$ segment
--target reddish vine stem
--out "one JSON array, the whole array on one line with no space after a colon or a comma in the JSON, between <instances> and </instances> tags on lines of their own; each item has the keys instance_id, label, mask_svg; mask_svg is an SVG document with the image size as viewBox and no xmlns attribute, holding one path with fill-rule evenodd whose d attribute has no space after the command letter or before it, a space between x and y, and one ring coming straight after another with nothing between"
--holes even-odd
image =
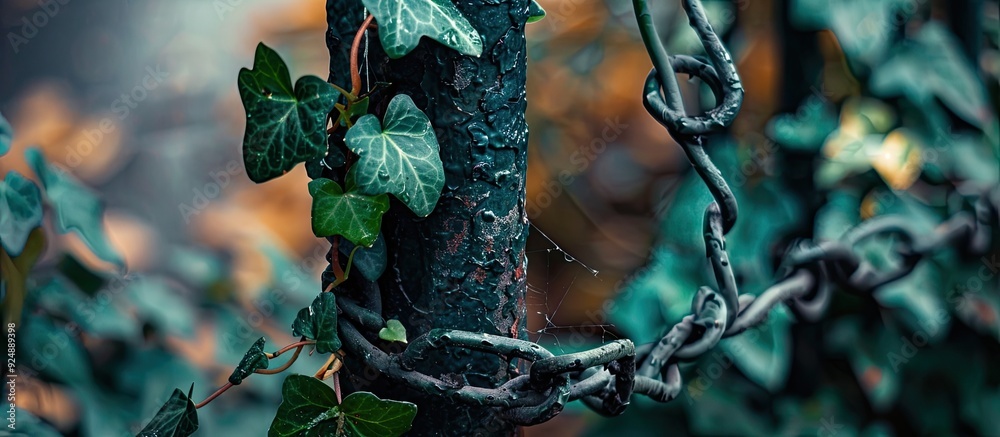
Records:
<instances>
[{"instance_id":1,"label":"reddish vine stem","mask_svg":"<svg viewBox=\"0 0 1000 437\"><path fill-rule=\"evenodd\" d=\"M359 48L361 39L364 34L372 23L374 17L373 15L369 15L358 30L353 41L350 54L350 67L352 82L352 88L351 93L356 96L361 92L361 79L358 64Z\"/></svg>"},{"instance_id":2,"label":"reddish vine stem","mask_svg":"<svg viewBox=\"0 0 1000 437\"><path fill-rule=\"evenodd\" d=\"M288 351L292 349L298 348L300 349L305 346L312 345L316 343L314 340L303 340L298 342L290 344L286 346L271 354L268 354L268 358L271 359L275 358Z\"/></svg>"},{"instance_id":3,"label":"reddish vine stem","mask_svg":"<svg viewBox=\"0 0 1000 437\"><path fill-rule=\"evenodd\" d=\"M292 357L283 365L277 368L273 369L259 369L255 370L255 373L268 375L280 373L289 368L297 359L304 345L301 345L296 348L294 353Z\"/></svg>"},{"instance_id":4,"label":"reddish vine stem","mask_svg":"<svg viewBox=\"0 0 1000 437\"><path fill-rule=\"evenodd\" d=\"M195 406L196 409L199 409L211 402L211 401L234 386L231 382L227 382L226 384L221 387L215 392L203 401Z\"/></svg>"}]
</instances>

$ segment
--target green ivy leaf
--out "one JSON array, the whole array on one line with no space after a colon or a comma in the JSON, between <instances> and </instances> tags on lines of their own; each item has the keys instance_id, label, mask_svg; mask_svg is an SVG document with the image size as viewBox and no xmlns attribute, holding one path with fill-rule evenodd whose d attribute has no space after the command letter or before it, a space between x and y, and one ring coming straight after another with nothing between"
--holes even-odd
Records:
<instances>
[{"instance_id":1,"label":"green ivy leaf","mask_svg":"<svg viewBox=\"0 0 1000 437\"><path fill-rule=\"evenodd\" d=\"M186 437L194 433L198 428L198 422L197 411L192 401L179 389L174 389L172 395L156 414L147 426L136 435L140 437Z\"/></svg>"},{"instance_id":2,"label":"green ivy leaf","mask_svg":"<svg viewBox=\"0 0 1000 437\"><path fill-rule=\"evenodd\" d=\"M478 57L483 51L482 39L478 33L450 0L361 0L366 8L375 16L379 26L379 35L383 49L390 58L399 58L411 52L418 44L421 37L426 36L464 54Z\"/></svg>"},{"instance_id":3,"label":"green ivy leaf","mask_svg":"<svg viewBox=\"0 0 1000 437\"><path fill-rule=\"evenodd\" d=\"M360 157L349 173L357 183L359 192L371 195L390 193L398 198L419 216L427 216L432 212L439 199L444 183L444 172L439 153L439 145L430 122L425 114L417 107L409 96L401 94L393 98L388 107L383 127L374 115L363 116L346 134L345 140L349 148Z\"/></svg>"},{"instance_id":4,"label":"green ivy leaf","mask_svg":"<svg viewBox=\"0 0 1000 437\"><path fill-rule=\"evenodd\" d=\"M260 42L256 50L253 69L241 68L238 79L238 88L248 118L243 143L244 163L250 180L259 183L281 176L300 162L322 158L327 151L326 118L333 109L338 96L336 91L320 78L309 75L298 79L293 90L287 65L275 51Z\"/></svg>"},{"instance_id":5,"label":"green ivy leaf","mask_svg":"<svg viewBox=\"0 0 1000 437\"><path fill-rule=\"evenodd\" d=\"M825 140L838 126L837 114L831 104L818 96L812 95L802 104L796 114L784 114L774 117L767 126L768 135L781 145L794 150L812 152L819 150Z\"/></svg>"},{"instance_id":6,"label":"green ivy leaf","mask_svg":"<svg viewBox=\"0 0 1000 437\"><path fill-rule=\"evenodd\" d=\"M34 306L40 307L53 314L58 314L75 323L84 331L97 337L127 341L136 338L140 333L140 325L128 314L122 310L115 296L110 296L98 298L91 298L80 290L76 285L68 281L62 276L56 276L40 287L31 291L30 298Z\"/></svg>"},{"instance_id":7,"label":"green ivy leaf","mask_svg":"<svg viewBox=\"0 0 1000 437\"><path fill-rule=\"evenodd\" d=\"M321 353L332 353L337 351L342 347L337 330L337 310L334 293L324 292L318 295L309 307L300 310L292 325L294 337L304 336L308 339L316 341L316 350Z\"/></svg>"},{"instance_id":8,"label":"green ivy leaf","mask_svg":"<svg viewBox=\"0 0 1000 437\"><path fill-rule=\"evenodd\" d=\"M389 208L388 196L381 194L372 196L358 193L354 189L344 193L339 184L329 179L319 178L309 183L309 191L313 198L312 207L312 226L315 236L322 237L340 235L354 243L365 246L371 246L377 238L381 225L382 216Z\"/></svg>"},{"instance_id":9,"label":"green ivy leaf","mask_svg":"<svg viewBox=\"0 0 1000 437\"><path fill-rule=\"evenodd\" d=\"M286 378L282 386L282 401L268 431L268 437L311 436L333 436L338 434L338 427L337 418L339 411L335 392L320 380L308 376L293 374Z\"/></svg>"},{"instance_id":10,"label":"green ivy leaf","mask_svg":"<svg viewBox=\"0 0 1000 437\"><path fill-rule=\"evenodd\" d=\"M383 273L387 264L387 247L383 236L380 232L372 247L360 247L354 252L355 245L348 240L342 240L339 245L339 250L343 255L348 256L354 251L352 263L352 269L357 269L366 280L373 282L377 280Z\"/></svg>"},{"instance_id":11,"label":"green ivy leaf","mask_svg":"<svg viewBox=\"0 0 1000 437\"><path fill-rule=\"evenodd\" d=\"M378 335L380 339L392 342L396 342L407 343L405 327L396 319L391 319L386 322L386 326L379 331Z\"/></svg>"},{"instance_id":12,"label":"green ivy leaf","mask_svg":"<svg viewBox=\"0 0 1000 437\"><path fill-rule=\"evenodd\" d=\"M124 268L124 262L120 254L114 249L103 230L103 206L97 197L70 175L64 171L47 163L39 149L31 148L26 151L26 158L43 184L49 203L56 212L55 229L60 233L75 231L98 258Z\"/></svg>"},{"instance_id":13,"label":"green ivy leaf","mask_svg":"<svg viewBox=\"0 0 1000 437\"><path fill-rule=\"evenodd\" d=\"M246 353L227 380L234 385L239 385L247 377L259 369L268 369L269 361L263 349L266 341L264 337L260 337L251 347Z\"/></svg>"},{"instance_id":14,"label":"green ivy leaf","mask_svg":"<svg viewBox=\"0 0 1000 437\"><path fill-rule=\"evenodd\" d=\"M0 116L0 156L5 155L10 149L12 141L13 133L13 129L9 123L1 113Z\"/></svg>"},{"instance_id":15,"label":"green ivy leaf","mask_svg":"<svg viewBox=\"0 0 1000 437\"><path fill-rule=\"evenodd\" d=\"M536 0L532 0L529 6L527 23L532 23L540 21L546 17L546 11L538 4Z\"/></svg>"},{"instance_id":16,"label":"green ivy leaf","mask_svg":"<svg viewBox=\"0 0 1000 437\"><path fill-rule=\"evenodd\" d=\"M178 294L172 286L164 278L139 276L134 279L128 285L125 291L125 296L134 307L139 318L162 332L182 337L189 338L195 334L195 312L188 301Z\"/></svg>"},{"instance_id":17,"label":"green ivy leaf","mask_svg":"<svg viewBox=\"0 0 1000 437\"><path fill-rule=\"evenodd\" d=\"M0 247L12 257L20 255L32 230L41 225L42 219L42 208L40 191L35 184L15 171L10 171L0 184Z\"/></svg>"},{"instance_id":18,"label":"green ivy leaf","mask_svg":"<svg viewBox=\"0 0 1000 437\"><path fill-rule=\"evenodd\" d=\"M931 108L928 112L934 112L935 97L962 119L978 127L985 129L995 121L986 92L974 66L963 56L958 42L950 32L939 24L931 23L924 26L913 40L901 45L894 54L873 72L870 83L873 92L883 96L903 95L923 108Z\"/></svg>"},{"instance_id":19,"label":"green ivy leaf","mask_svg":"<svg viewBox=\"0 0 1000 437\"><path fill-rule=\"evenodd\" d=\"M345 430L347 435L362 437L390 436L399 436L409 431L418 408L412 403L381 399L369 392L356 392L347 396L340 407L346 423Z\"/></svg>"}]
</instances>

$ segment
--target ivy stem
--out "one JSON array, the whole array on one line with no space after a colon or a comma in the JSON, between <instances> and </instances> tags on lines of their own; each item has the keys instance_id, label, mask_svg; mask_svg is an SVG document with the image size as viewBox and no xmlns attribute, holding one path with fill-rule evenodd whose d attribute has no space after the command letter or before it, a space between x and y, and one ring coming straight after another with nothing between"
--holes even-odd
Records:
<instances>
[{"instance_id":1,"label":"ivy stem","mask_svg":"<svg viewBox=\"0 0 1000 437\"><path fill-rule=\"evenodd\" d=\"M337 355L333 352L322 366L314 375L315 378L320 380L325 379L324 377L328 368L330 367L337 358Z\"/></svg>"},{"instance_id":2,"label":"ivy stem","mask_svg":"<svg viewBox=\"0 0 1000 437\"><path fill-rule=\"evenodd\" d=\"M293 356L283 365L277 368L273 369L259 369L255 370L255 373L268 375L280 373L289 368L297 359L302 349L305 345L301 344L296 347Z\"/></svg>"},{"instance_id":3,"label":"ivy stem","mask_svg":"<svg viewBox=\"0 0 1000 437\"><path fill-rule=\"evenodd\" d=\"M196 409L199 409L206 405L223 393L234 386L231 382L227 382L226 384L221 387L207 398L203 401L195 406Z\"/></svg>"},{"instance_id":4,"label":"ivy stem","mask_svg":"<svg viewBox=\"0 0 1000 437\"><path fill-rule=\"evenodd\" d=\"M361 90L361 79L358 64L359 48L362 37L372 23L374 17L373 15L369 15L358 30L353 41L350 54L350 67L352 82L352 89L351 94L357 96Z\"/></svg>"},{"instance_id":5,"label":"ivy stem","mask_svg":"<svg viewBox=\"0 0 1000 437\"><path fill-rule=\"evenodd\" d=\"M330 285L334 286L339 285L345 279L345 275L339 263L339 247L340 237L334 235L331 248L331 266L336 280ZM328 289L323 291L329 291L330 287Z\"/></svg>"},{"instance_id":6,"label":"ivy stem","mask_svg":"<svg viewBox=\"0 0 1000 437\"><path fill-rule=\"evenodd\" d=\"M337 399L338 404L342 404L342 397L340 384L339 377L339 372L333 375L333 379L334 389Z\"/></svg>"},{"instance_id":7,"label":"ivy stem","mask_svg":"<svg viewBox=\"0 0 1000 437\"><path fill-rule=\"evenodd\" d=\"M290 344L282 348L275 352L270 354L266 353L265 354L269 359L273 359L290 350L297 348L301 348L308 345L312 345L316 343L314 340L303 340L298 342Z\"/></svg>"}]
</instances>

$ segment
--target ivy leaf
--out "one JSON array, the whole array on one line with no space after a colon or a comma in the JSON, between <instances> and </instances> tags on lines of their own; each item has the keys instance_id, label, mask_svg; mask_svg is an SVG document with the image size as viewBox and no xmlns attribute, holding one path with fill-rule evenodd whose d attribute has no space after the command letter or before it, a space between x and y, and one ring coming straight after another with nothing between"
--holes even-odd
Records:
<instances>
[{"instance_id":1,"label":"ivy leaf","mask_svg":"<svg viewBox=\"0 0 1000 437\"><path fill-rule=\"evenodd\" d=\"M197 411L192 401L179 389L174 389L172 395L143 430L138 433L137 437L186 437L194 433L198 428Z\"/></svg>"},{"instance_id":2,"label":"ivy leaf","mask_svg":"<svg viewBox=\"0 0 1000 437\"><path fill-rule=\"evenodd\" d=\"M962 119L984 130L995 121L986 92L973 65L962 55L959 44L954 36L941 25L931 23L922 27L914 40L902 45L893 55L873 72L870 83L873 92L883 96L903 95L929 112L935 112L935 97Z\"/></svg>"},{"instance_id":3,"label":"ivy leaf","mask_svg":"<svg viewBox=\"0 0 1000 437\"><path fill-rule=\"evenodd\" d=\"M383 127L374 115L365 115L346 133L345 140L349 148L360 157L350 171L361 193L372 195L387 193L393 194L419 216L428 216L437 204L444 184L444 172L439 153L439 145L430 122L425 114L417 107L409 96L401 94L393 98L388 107Z\"/></svg>"},{"instance_id":4,"label":"ivy leaf","mask_svg":"<svg viewBox=\"0 0 1000 437\"><path fill-rule=\"evenodd\" d=\"M345 429L348 435L359 436L399 436L409 431L417 411L416 405L406 402L381 399L369 392L356 392L347 396L340 407L345 419Z\"/></svg>"},{"instance_id":5,"label":"ivy leaf","mask_svg":"<svg viewBox=\"0 0 1000 437\"><path fill-rule=\"evenodd\" d=\"M830 103L814 95L807 98L795 114L784 114L774 117L767 126L768 135L781 145L794 150L810 152L816 151L823 145L824 141L838 126L836 112Z\"/></svg>"},{"instance_id":6,"label":"ivy leaf","mask_svg":"<svg viewBox=\"0 0 1000 437\"><path fill-rule=\"evenodd\" d=\"M464 54L478 57L482 53L483 45L479 34L450 0L361 0L366 8L375 16L379 26L379 35L382 46L388 56L395 59L404 56L416 48L421 37L426 36Z\"/></svg>"},{"instance_id":7,"label":"ivy leaf","mask_svg":"<svg viewBox=\"0 0 1000 437\"><path fill-rule=\"evenodd\" d=\"M32 230L41 225L42 219L42 208L40 191L34 183L15 171L10 171L0 184L0 247L13 258L20 255Z\"/></svg>"},{"instance_id":8,"label":"ivy leaf","mask_svg":"<svg viewBox=\"0 0 1000 437\"><path fill-rule=\"evenodd\" d=\"M370 246L375 242L380 229L382 216L389 208L388 196L381 194L371 196L352 191L344 192L339 184L329 179L320 178L309 182L309 191L313 198L312 207L312 226L314 234L319 237L341 235L355 244Z\"/></svg>"},{"instance_id":9,"label":"ivy leaf","mask_svg":"<svg viewBox=\"0 0 1000 437\"><path fill-rule=\"evenodd\" d=\"M357 269L366 280L373 282L377 280L383 273L387 264L387 248L383 235L380 233L371 247L359 247L354 253L352 263L353 269ZM344 256L350 256L356 246L347 239L340 241L339 250Z\"/></svg>"},{"instance_id":10,"label":"ivy leaf","mask_svg":"<svg viewBox=\"0 0 1000 437\"><path fill-rule=\"evenodd\" d=\"M0 156L5 155L10 149L12 141L13 134L13 130L11 126L7 120L0 113Z\"/></svg>"},{"instance_id":11,"label":"ivy leaf","mask_svg":"<svg viewBox=\"0 0 1000 437\"><path fill-rule=\"evenodd\" d=\"M392 342L396 342L407 343L405 327L396 319L391 319L386 322L386 326L379 331L378 335L380 339Z\"/></svg>"},{"instance_id":12,"label":"ivy leaf","mask_svg":"<svg viewBox=\"0 0 1000 437\"><path fill-rule=\"evenodd\" d=\"M253 69L241 68L238 79L238 88L248 118L243 143L244 163L250 180L259 183L281 176L300 162L322 158L327 151L326 118L333 109L338 96L335 90L319 77L309 75L298 79L293 90L287 65L275 51L260 42L256 50Z\"/></svg>"},{"instance_id":13,"label":"ivy leaf","mask_svg":"<svg viewBox=\"0 0 1000 437\"><path fill-rule=\"evenodd\" d=\"M304 336L308 339L316 341L316 350L321 353L332 353L337 351L342 347L337 330L337 310L334 293L324 292L318 295L309 307L300 310L292 325L294 337Z\"/></svg>"},{"instance_id":14,"label":"ivy leaf","mask_svg":"<svg viewBox=\"0 0 1000 437\"><path fill-rule=\"evenodd\" d=\"M538 4L536 0L532 0L529 6L528 12L529 16L526 23L532 23L540 21L546 17L546 11Z\"/></svg>"},{"instance_id":15,"label":"ivy leaf","mask_svg":"<svg viewBox=\"0 0 1000 437\"><path fill-rule=\"evenodd\" d=\"M124 262L119 253L114 249L103 230L103 206L97 197L70 175L64 171L47 163L39 149L31 148L26 151L26 158L43 184L49 203L56 211L55 230L60 233L75 231L98 258L124 268Z\"/></svg>"},{"instance_id":16,"label":"ivy leaf","mask_svg":"<svg viewBox=\"0 0 1000 437\"><path fill-rule=\"evenodd\" d=\"M259 369L268 369L269 361L263 349L266 341L264 337L260 337L251 347L246 353L230 376L228 381L234 385L239 385L247 377Z\"/></svg>"},{"instance_id":17,"label":"ivy leaf","mask_svg":"<svg viewBox=\"0 0 1000 437\"><path fill-rule=\"evenodd\" d=\"M282 400L268 431L268 437L309 436L333 436L338 434L338 427L337 418L339 410L335 392L320 380L312 377L301 375L290 375L284 381L282 387Z\"/></svg>"}]
</instances>

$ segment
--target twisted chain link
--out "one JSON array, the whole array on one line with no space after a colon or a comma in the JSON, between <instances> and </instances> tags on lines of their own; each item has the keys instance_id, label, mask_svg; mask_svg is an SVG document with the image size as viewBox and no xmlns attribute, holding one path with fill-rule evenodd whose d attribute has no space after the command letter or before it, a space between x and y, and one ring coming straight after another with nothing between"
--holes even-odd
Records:
<instances>
[{"instance_id":1,"label":"twisted chain link","mask_svg":"<svg viewBox=\"0 0 1000 437\"><path fill-rule=\"evenodd\" d=\"M633 0L642 37L654 65L646 80L643 93L645 108L681 146L715 200L705 208L703 233L717 288L701 286L692 300L691 312L677 323L657 342L637 347L629 340L617 340L586 351L557 356L537 343L495 335L437 328L413 340L401 353L388 353L373 344L362 332L376 333L385 323L380 310L381 297L377 283L366 282L359 292L339 294L339 332L350 357L363 357L366 364L407 387L467 404L496 407L499 415L520 426L545 422L560 412L567 403L578 399L602 415L615 416L625 411L633 394L641 394L662 403L677 398L683 386L678 363L698 359L724 338L737 335L763 322L772 308L784 302L800 321L817 321L826 310L833 288L864 294L908 275L925 256L950 247L976 257L989 252L994 230L1000 228L1000 187L980 194L974 212L962 211L942 223L930 234L921 234L906 218L890 216L877 217L861 223L836 240L813 242L804 239L793 244L784 256L777 282L758 295L739 294L724 238L736 222L739 208L730 188L706 152L706 135L723 131L735 118L743 100L743 89L731 57L711 27L699 0L682 0L686 12L707 53L707 58L666 54L645 0ZM493 388L458 384L416 370L435 351L458 348L495 355L508 360L520 359L531 363L529 371ZM678 73L697 77L711 88L719 105L696 117L684 112L676 77ZM900 238L895 250L902 261L896 268L881 271L855 252L855 247L864 240L892 235Z\"/></svg>"}]
</instances>

